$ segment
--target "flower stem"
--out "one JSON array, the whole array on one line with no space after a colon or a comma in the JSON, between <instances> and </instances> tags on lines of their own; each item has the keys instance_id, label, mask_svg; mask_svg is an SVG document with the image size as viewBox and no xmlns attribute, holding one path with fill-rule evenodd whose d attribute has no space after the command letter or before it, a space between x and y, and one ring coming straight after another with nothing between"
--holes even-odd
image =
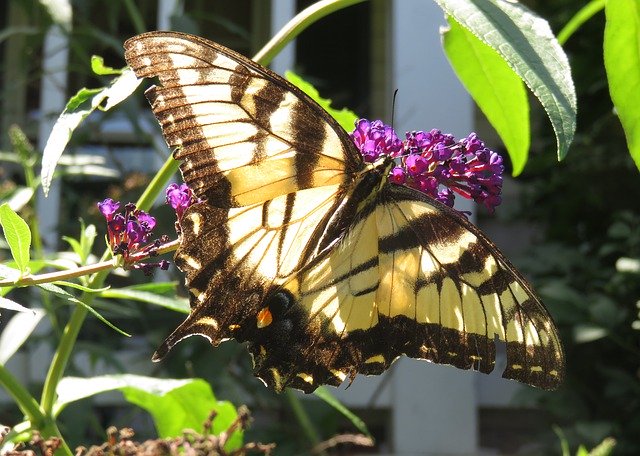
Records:
<instances>
[{"instance_id":1,"label":"flower stem","mask_svg":"<svg viewBox=\"0 0 640 456\"><path fill-rule=\"evenodd\" d=\"M26 276L14 282L8 280L0 281L0 286L28 286L70 279L92 274L102 271L114 269L116 266L113 260L108 260L68 270ZM158 247L154 252L160 255L173 251L179 246L179 240L174 240ZM129 256L136 262L149 258L148 252L143 252Z\"/></svg>"},{"instance_id":2,"label":"flower stem","mask_svg":"<svg viewBox=\"0 0 640 456\"><path fill-rule=\"evenodd\" d=\"M287 23L252 59L263 65L268 65L271 61L285 45L298 35L305 29L315 22L331 13L349 6L366 1L364 0L323 0L315 3L298 14Z\"/></svg>"},{"instance_id":3,"label":"flower stem","mask_svg":"<svg viewBox=\"0 0 640 456\"><path fill-rule=\"evenodd\" d=\"M160 195L170 178L178 171L179 163L170 155L165 162L155 175L145 190L136 203L136 207L147 212L151 207L156 198Z\"/></svg>"}]
</instances>

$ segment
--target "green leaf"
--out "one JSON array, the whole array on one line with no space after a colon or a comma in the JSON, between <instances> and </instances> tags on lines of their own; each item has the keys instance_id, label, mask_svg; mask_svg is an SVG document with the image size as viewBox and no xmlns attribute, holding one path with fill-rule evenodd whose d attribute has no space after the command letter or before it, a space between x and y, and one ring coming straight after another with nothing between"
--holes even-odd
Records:
<instances>
[{"instance_id":1,"label":"green leaf","mask_svg":"<svg viewBox=\"0 0 640 456\"><path fill-rule=\"evenodd\" d=\"M108 391L121 390L128 401L147 410L153 417L159 436L163 438L181 436L184 429L190 428L202 433L203 424L213 410L218 412L213 422L213 433L217 435L221 432L227 430L229 426L237 417L237 412L231 403L224 401L217 401L208 383L200 379L179 380L175 379L162 379L126 374L124 375L108 375L90 378L65 377L61 380L56 390L58 395L54 411L55 416L69 403ZM239 448L242 444L242 432L235 432L230 438L225 448L230 451Z\"/></svg>"},{"instance_id":2,"label":"green leaf","mask_svg":"<svg viewBox=\"0 0 640 456\"><path fill-rule=\"evenodd\" d=\"M315 395L324 401L335 409L348 419L359 431L369 437L372 437L365 423L332 395L325 387L321 386L314 391L314 395Z\"/></svg>"},{"instance_id":3,"label":"green leaf","mask_svg":"<svg viewBox=\"0 0 640 456\"><path fill-rule=\"evenodd\" d=\"M2 225L4 236L9 245L12 256L22 275L27 273L30 257L31 233L28 224L15 212L11 209L7 203L0 205L0 225Z\"/></svg>"},{"instance_id":4,"label":"green leaf","mask_svg":"<svg viewBox=\"0 0 640 456\"><path fill-rule=\"evenodd\" d=\"M92 307L74 297L74 296L61 288L51 283L43 283L36 285L40 288L48 292L52 293L65 299L70 302L80 305L109 327L126 337L131 337L129 334L120 329L110 322L100 314Z\"/></svg>"},{"instance_id":5,"label":"green leaf","mask_svg":"<svg viewBox=\"0 0 640 456\"><path fill-rule=\"evenodd\" d=\"M590 455L593 456L608 456L612 454L617 442L614 438L609 437L606 438L599 444L591 450Z\"/></svg>"},{"instance_id":6,"label":"green leaf","mask_svg":"<svg viewBox=\"0 0 640 456\"><path fill-rule=\"evenodd\" d=\"M345 108L338 110L331 107L331 100L329 99L322 98L315 87L295 73L288 70L285 74L286 79L305 93L315 101L335 119L342 127L345 131L349 132L353 131L355 122L359 117L353 112Z\"/></svg>"},{"instance_id":7,"label":"green leaf","mask_svg":"<svg viewBox=\"0 0 640 456\"><path fill-rule=\"evenodd\" d=\"M142 81L137 79L133 71L127 68L121 75L114 79L109 86L98 89L81 89L67 104L66 108L56 121L45 146L42 159L41 177L43 192L47 196L56 166L74 131L89 114L98 108L105 111L110 109L131 95ZM91 105L86 109L80 109L80 106L90 100Z\"/></svg>"},{"instance_id":8,"label":"green leaf","mask_svg":"<svg viewBox=\"0 0 640 456\"><path fill-rule=\"evenodd\" d=\"M26 312L20 312L14 315L7 323L4 329L0 335L0 365L5 365L7 361L11 358L28 338L42 318L46 313L41 309L26 309L25 307ZM6 298L0 298L0 306L2 302Z\"/></svg>"},{"instance_id":9,"label":"green leaf","mask_svg":"<svg viewBox=\"0 0 640 456\"><path fill-rule=\"evenodd\" d=\"M576 456L589 456L589 452L588 451L584 445L580 445L576 453Z\"/></svg>"},{"instance_id":10,"label":"green leaf","mask_svg":"<svg viewBox=\"0 0 640 456\"><path fill-rule=\"evenodd\" d=\"M521 174L527 160L530 138L529 104L523 82L497 53L450 17L448 17L449 29L444 32L443 40L444 49L451 64L462 83L500 136L510 155L514 176Z\"/></svg>"},{"instance_id":11,"label":"green leaf","mask_svg":"<svg viewBox=\"0 0 640 456\"><path fill-rule=\"evenodd\" d=\"M103 57L94 54L91 58L91 67L93 72L98 75L118 75L123 73L124 69L116 69L109 67L105 65Z\"/></svg>"},{"instance_id":12,"label":"green leaf","mask_svg":"<svg viewBox=\"0 0 640 456\"><path fill-rule=\"evenodd\" d=\"M586 22L605 7L606 0L592 0L584 6L569 20L558 34L557 37L559 43L564 45L569 38Z\"/></svg>"},{"instance_id":13,"label":"green leaf","mask_svg":"<svg viewBox=\"0 0 640 456\"><path fill-rule=\"evenodd\" d=\"M33 313L34 311L12 300L0 296L0 308L14 311L27 313L29 312Z\"/></svg>"},{"instance_id":14,"label":"green leaf","mask_svg":"<svg viewBox=\"0 0 640 456\"><path fill-rule=\"evenodd\" d=\"M624 130L629 151L638 168L640 168L640 104L640 2L636 0L617 0L605 2L606 23L604 37L604 59L611 98Z\"/></svg>"},{"instance_id":15,"label":"green leaf","mask_svg":"<svg viewBox=\"0 0 640 456\"><path fill-rule=\"evenodd\" d=\"M518 2L487 0L435 0L445 12L470 31L486 44L493 48L524 81L541 103L547 113L556 134L558 148L557 153L560 160L565 157L575 132L577 107L575 91L567 57L554 36L547 22Z\"/></svg>"},{"instance_id":16,"label":"green leaf","mask_svg":"<svg viewBox=\"0 0 640 456\"><path fill-rule=\"evenodd\" d=\"M174 296L170 297L163 296L155 293L128 288L109 289L99 295L104 298L123 299L128 299L156 305L181 313L188 314L190 310L188 299L184 298L179 298Z\"/></svg>"}]
</instances>

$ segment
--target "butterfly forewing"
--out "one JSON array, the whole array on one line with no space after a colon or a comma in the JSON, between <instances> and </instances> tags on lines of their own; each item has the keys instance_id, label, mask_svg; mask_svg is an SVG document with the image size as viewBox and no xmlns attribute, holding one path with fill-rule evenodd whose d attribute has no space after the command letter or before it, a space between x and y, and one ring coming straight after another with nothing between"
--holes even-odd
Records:
<instances>
[{"instance_id":1,"label":"butterfly forewing","mask_svg":"<svg viewBox=\"0 0 640 456\"><path fill-rule=\"evenodd\" d=\"M221 207L249 205L302 189L349 182L362 164L346 132L323 110L303 93L267 69L224 47L200 38L172 32L152 32L135 37L125 42L125 58L138 77L157 77L161 85L148 88L147 95L169 146L177 148L174 158L183 160L181 168L185 181L199 197Z\"/></svg>"}]
</instances>

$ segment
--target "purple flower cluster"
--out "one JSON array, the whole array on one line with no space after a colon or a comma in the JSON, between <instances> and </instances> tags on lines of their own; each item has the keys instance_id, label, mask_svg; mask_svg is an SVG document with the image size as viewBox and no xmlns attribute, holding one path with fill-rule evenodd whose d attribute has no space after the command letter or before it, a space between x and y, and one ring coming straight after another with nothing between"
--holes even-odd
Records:
<instances>
[{"instance_id":1,"label":"purple flower cluster","mask_svg":"<svg viewBox=\"0 0 640 456\"><path fill-rule=\"evenodd\" d=\"M388 155L394 157L402 153L403 149L403 144L391 127L378 120L371 122L365 119L356 120L356 128L350 135L363 156L365 162L372 163L381 155Z\"/></svg>"},{"instance_id":2,"label":"purple flower cluster","mask_svg":"<svg viewBox=\"0 0 640 456\"><path fill-rule=\"evenodd\" d=\"M440 130L434 129L428 132L420 131L406 132L406 141L400 141L393 129L378 120L371 122L365 119L356 120L355 129L351 136L366 162L374 162L382 156L389 156L396 159L397 166L390 171L389 181L414 188L451 207L453 206L455 196L454 192L483 205L491 212L501 203L502 176L504 169L502 158L496 153L485 147L484 143L473 133L458 142L451 134L443 134Z\"/></svg>"},{"instance_id":3,"label":"purple flower cluster","mask_svg":"<svg viewBox=\"0 0 640 456\"><path fill-rule=\"evenodd\" d=\"M169 262L165 260L155 263L136 263L134 256L153 256L157 254L157 250L162 241L158 240L150 244L146 244L156 224L156 219L144 211L137 209L133 203L125 204L124 213L119 213L120 203L108 198L98 204L98 208L107 221L107 233L108 243L113 254L122 256L125 268L142 269L147 276L152 273L155 268L168 269Z\"/></svg>"}]
</instances>

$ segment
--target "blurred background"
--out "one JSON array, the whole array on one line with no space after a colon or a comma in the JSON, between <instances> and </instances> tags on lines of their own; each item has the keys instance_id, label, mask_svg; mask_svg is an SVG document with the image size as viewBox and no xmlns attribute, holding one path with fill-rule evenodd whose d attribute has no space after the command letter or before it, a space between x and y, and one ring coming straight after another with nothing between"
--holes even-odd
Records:
<instances>
[{"instance_id":1,"label":"blurred background","mask_svg":"<svg viewBox=\"0 0 640 456\"><path fill-rule=\"evenodd\" d=\"M356 379L348 389L330 390L365 421L377 441L373 449L343 449L341 454L560 454L561 441L593 447L608 436L617 439L617 454L640 453L640 402L638 317L640 237L639 176L631 160L608 94L601 49L604 20L602 13L587 23L566 45L578 94L578 131L567 160L556 162L554 134L542 109L531 99L532 143L529 162L518 179L505 179L504 202L494 216L473 207L477 223L533 283L561 329L568 365L567 379L560 391L544 392L500 378L504 358L490 376L400 358L382 377ZM48 9L38 0L1 0L0 5L0 151L10 151L9 128L17 124L40 152L69 97L83 87L100 87L109 82L91 73L90 56L103 55L108 66L124 66L122 42L135 34L154 29L178 30L209 38L250 57L293 16L314 2L298 0L239 0L75 1ZM429 0L371 0L342 10L309 27L275 59L271 66L279 74L293 68L338 107L348 107L364 118L394 120L396 131L440 129L462 138L474 130L493 150L503 150L498 137L458 82L441 49L439 28L446 25L442 11ZM213 350L203 338L191 338L176 347L165 362L151 364L152 352L184 316L135 302L95 303L111 321L135 336L127 340L95 319L86 321L68 374L85 376L117 372L174 377L202 377L210 382L218 399L248 404L255 418L249 439L277 442L276 454L304 454L309 447L285 396L274 395L250 374L250 359L245 349L232 340ZM60 236L77 235L79 218L98 226L100 242L104 235L103 222L94 203L108 197L124 202L135 201L169 153L141 90L117 110L94 113L73 136L56 184L47 200L40 194L30 211L38 217L45 247L53 252L67 248ZM133 426L140 437L154 432L144 412L125 405L118 393L71 405L62 415L62 432L75 444L102 437L106 425ZM43 380L69 306L53 306L54 312L9 366L13 373L36 390ZM353 430L349 422L313 395L302 402L322 438ZM584 2L575 0L523 1L559 31ZM0 159L0 197L7 195L24 179L18 165ZM20 413L0 390L0 423L16 422ZM161 219L157 233L172 233L173 215L163 205L153 212ZM110 277L114 286L149 280L139 275ZM182 281L178 270L155 279ZM392 113L393 92L399 90Z\"/></svg>"}]
</instances>

